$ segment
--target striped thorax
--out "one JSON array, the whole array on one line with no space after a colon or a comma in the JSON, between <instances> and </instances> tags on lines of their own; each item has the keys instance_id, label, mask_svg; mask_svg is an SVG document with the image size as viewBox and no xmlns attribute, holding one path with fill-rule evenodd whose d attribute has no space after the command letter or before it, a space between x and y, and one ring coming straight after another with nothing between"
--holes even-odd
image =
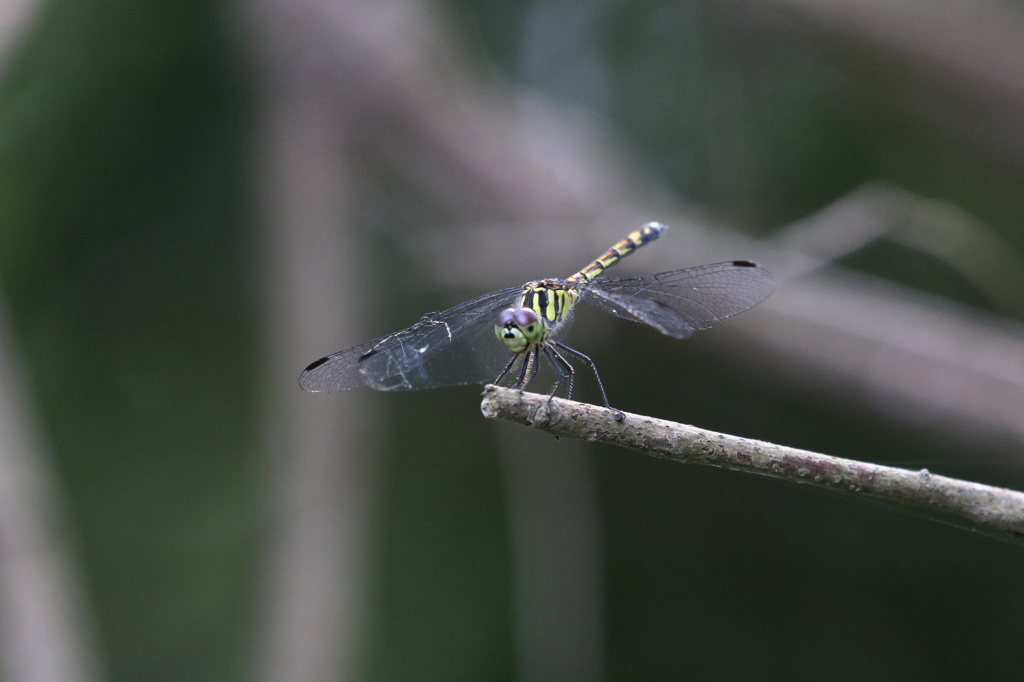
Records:
<instances>
[{"instance_id":1,"label":"striped thorax","mask_svg":"<svg viewBox=\"0 0 1024 682\"><path fill-rule=\"evenodd\" d=\"M573 306L578 298L578 294L571 284L557 280L542 280L525 284L517 308L507 309L501 312L495 325L496 336L514 353L523 353L542 343L555 333L558 327L570 319Z\"/></svg>"}]
</instances>

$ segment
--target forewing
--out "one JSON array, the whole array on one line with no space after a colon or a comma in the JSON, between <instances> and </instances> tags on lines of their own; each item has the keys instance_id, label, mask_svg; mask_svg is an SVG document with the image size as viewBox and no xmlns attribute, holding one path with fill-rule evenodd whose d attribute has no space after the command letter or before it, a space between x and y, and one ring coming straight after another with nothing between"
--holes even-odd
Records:
<instances>
[{"instance_id":1,"label":"forewing","mask_svg":"<svg viewBox=\"0 0 1024 682\"><path fill-rule=\"evenodd\" d=\"M507 348L494 336L493 327L499 311L514 304L522 289L515 287L490 293L439 313L430 313L410 328L334 353L313 363L300 375L300 386L308 391L317 392L343 391L365 385L378 390L415 390L462 384L485 383L495 379L511 356Z\"/></svg>"},{"instance_id":2,"label":"forewing","mask_svg":"<svg viewBox=\"0 0 1024 682\"><path fill-rule=\"evenodd\" d=\"M695 331L708 328L729 317L749 309L764 300L775 290L775 280L771 273L760 265L747 261L732 261L675 270L654 275L624 278L598 278L582 289L580 298L608 313L625 319L648 324L664 334L677 338L686 338Z\"/></svg>"}]
</instances>

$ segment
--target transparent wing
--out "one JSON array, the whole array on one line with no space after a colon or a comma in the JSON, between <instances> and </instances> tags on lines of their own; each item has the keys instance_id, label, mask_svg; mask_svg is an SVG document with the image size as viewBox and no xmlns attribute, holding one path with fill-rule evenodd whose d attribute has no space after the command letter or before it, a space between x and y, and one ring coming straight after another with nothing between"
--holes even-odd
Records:
<instances>
[{"instance_id":1,"label":"transparent wing","mask_svg":"<svg viewBox=\"0 0 1024 682\"><path fill-rule=\"evenodd\" d=\"M676 270L653 275L624 278L597 278L581 289L580 298L610 314L650 325L664 334L677 338L686 338L695 331L708 328L729 317L749 309L767 298L775 290L775 279L767 269L751 261L731 261Z\"/></svg>"},{"instance_id":2,"label":"transparent wing","mask_svg":"<svg viewBox=\"0 0 1024 682\"><path fill-rule=\"evenodd\" d=\"M499 311L513 305L523 290L520 286L487 294L439 313L428 314L411 327L329 355L310 364L300 375L300 386L310 392L331 392L347 390L365 385L378 390L416 390L463 384L486 383L495 379L511 357L511 352L494 336L493 327Z\"/></svg>"}]
</instances>

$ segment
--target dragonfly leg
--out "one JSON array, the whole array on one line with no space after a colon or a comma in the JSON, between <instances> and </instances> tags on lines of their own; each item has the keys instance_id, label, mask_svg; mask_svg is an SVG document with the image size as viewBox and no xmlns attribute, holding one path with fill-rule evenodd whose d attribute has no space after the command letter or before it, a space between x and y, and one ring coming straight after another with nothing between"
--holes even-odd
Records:
<instances>
[{"instance_id":1,"label":"dragonfly leg","mask_svg":"<svg viewBox=\"0 0 1024 682\"><path fill-rule=\"evenodd\" d=\"M523 357L519 378L518 380L511 388L523 391L532 381L536 375L537 371L537 349L533 348L518 355Z\"/></svg>"},{"instance_id":2,"label":"dragonfly leg","mask_svg":"<svg viewBox=\"0 0 1024 682\"><path fill-rule=\"evenodd\" d=\"M569 347L562 343L557 341L553 344L569 355L581 361L589 367L593 374L597 382L603 401L605 407L615 412L615 421L623 421L624 415L621 411L611 407L607 398L607 396L595 364L589 357L578 351Z\"/></svg>"},{"instance_id":3,"label":"dragonfly leg","mask_svg":"<svg viewBox=\"0 0 1024 682\"><path fill-rule=\"evenodd\" d=\"M534 373L532 370L534 360L532 352L528 352L523 358L520 375L518 380L515 386L520 390L524 390L527 385L532 379Z\"/></svg>"},{"instance_id":4,"label":"dragonfly leg","mask_svg":"<svg viewBox=\"0 0 1024 682\"><path fill-rule=\"evenodd\" d=\"M574 382L575 370L567 360L557 350L546 344L543 348L545 356L552 365L557 375L557 380L549 396L549 403L554 396L564 383L568 382L568 386L566 398L571 399Z\"/></svg>"},{"instance_id":5,"label":"dragonfly leg","mask_svg":"<svg viewBox=\"0 0 1024 682\"><path fill-rule=\"evenodd\" d=\"M500 383L512 369L517 361L521 358L520 354L515 354L506 365L499 375L496 378L493 383L496 385L500 385Z\"/></svg>"}]
</instances>

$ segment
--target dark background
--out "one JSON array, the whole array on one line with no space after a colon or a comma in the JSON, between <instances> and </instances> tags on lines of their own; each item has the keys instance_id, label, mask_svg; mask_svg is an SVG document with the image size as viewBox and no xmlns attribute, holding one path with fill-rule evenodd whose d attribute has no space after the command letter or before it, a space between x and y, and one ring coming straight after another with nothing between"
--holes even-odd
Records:
<instances>
[{"instance_id":1,"label":"dark background","mask_svg":"<svg viewBox=\"0 0 1024 682\"><path fill-rule=\"evenodd\" d=\"M686 2L454 2L416 6L403 24L386 4L233 4L175 0L59 0L36 7L8 41L0 99L0 274L13 360L39 444L37 464L55 490L55 518L78 591L87 645L95 678L116 680L353 679L365 680L1012 679L1024 666L1024 548L898 509L729 472L676 465L604 446L567 443L482 420L476 386L409 394L303 395L296 376L315 357L412 324L423 313L530 278L569 275L647 217L674 228L621 266L626 273L698 265L675 215L701 216L707 232L762 239L718 243L706 259L756 258L778 273L783 304L793 270L777 237L792 224L869 184L935 210L917 217L915 239L868 238L825 261L957 303L954 314L1000 320L1015 336L1024 207L1020 72L1024 50L997 50L1024 18L1018 3L947 3L934 13L914 3ZM583 312L570 343L595 359L613 404L626 410L854 459L893 463L1007 487L1024 487L1019 438L921 413L758 341L774 310L767 305L683 344L596 312ZM525 173L500 150L552 144L568 131L579 134L629 181L627 221L582 189L569 201L541 195L551 168ZM306 446L360 462L323 511L324 536L340 538L343 573L290 570L290 514L316 513L322 498L274 490L300 476ZM509 105L547 110L493 151L485 145L453 160L439 139L487 140L481 130L409 133L445 107L483 107L495 129L509 133ZM317 218L337 240L318 244L295 210L335 196ZM494 169L501 196L480 193L467 158ZM273 137L298 117L296 106L308 147ZM344 263L337 287L306 286L335 262ZM396 56L395 71L375 72L374 48ZM298 585L312 595L309 618L287 590ZM991 80L973 77L961 54L992 68ZM304 159L320 143L334 173ZM969 226L963 241L949 239L942 220ZM357 595L354 602L317 596L320 588ZM288 255L291 231L313 249ZM339 517L358 490L354 521ZM308 338L304 318L323 322ZM577 397L597 399L585 382Z\"/></svg>"}]
</instances>

